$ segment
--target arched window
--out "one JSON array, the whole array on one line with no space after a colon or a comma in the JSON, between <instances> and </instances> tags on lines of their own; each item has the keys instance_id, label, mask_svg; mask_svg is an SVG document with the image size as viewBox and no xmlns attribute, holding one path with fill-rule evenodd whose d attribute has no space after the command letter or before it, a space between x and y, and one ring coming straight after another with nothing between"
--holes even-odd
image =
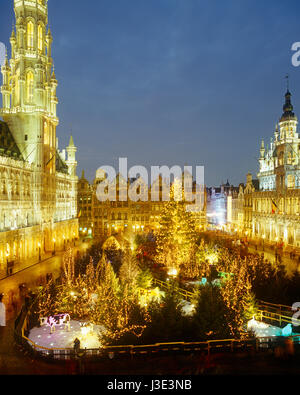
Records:
<instances>
[{"instance_id":1,"label":"arched window","mask_svg":"<svg viewBox=\"0 0 300 395\"><path fill-rule=\"evenodd\" d=\"M33 101L34 81L34 77L32 72L31 71L27 73L26 79L26 83L27 101L30 103L34 102Z\"/></svg>"},{"instance_id":2,"label":"arched window","mask_svg":"<svg viewBox=\"0 0 300 395\"><path fill-rule=\"evenodd\" d=\"M43 29L41 25L39 25L38 28L38 50L42 52L43 50Z\"/></svg>"},{"instance_id":3,"label":"arched window","mask_svg":"<svg viewBox=\"0 0 300 395\"><path fill-rule=\"evenodd\" d=\"M27 48L29 49L33 49L34 47L34 26L32 22L30 20L27 25Z\"/></svg>"},{"instance_id":4,"label":"arched window","mask_svg":"<svg viewBox=\"0 0 300 395\"><path fill-rule=\"evenodd\" d=\"M295 179L294 175L288 175L287 178L287 188L291 189L295 188Z\"/></svg>"}]
</instances>

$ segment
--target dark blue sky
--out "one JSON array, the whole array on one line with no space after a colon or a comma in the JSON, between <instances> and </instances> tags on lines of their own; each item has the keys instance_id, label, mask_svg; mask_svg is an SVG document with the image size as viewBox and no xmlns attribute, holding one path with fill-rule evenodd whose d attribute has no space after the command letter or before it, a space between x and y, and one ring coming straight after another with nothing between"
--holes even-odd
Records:
<instances>
[{"instance_id":1,"label":"dark blue sky","mask_svg":"<svg viewBox=\"0 0 300 395\"><path fill-rule=\"evenodd\" d=\"M296 114L300 115L300 68L294 68L291 63L291 44L300 40L300 5L298 0L209 0L49 0L49 19L54 39L53 52L58 87L60 125L58 129L60 148L67 144L71 130L78 149L78 176L83 168L88 178L93 179L96 169L102 165L116 165L116 159L121 156L129 158L129 165L204 165L206 185L219 185L222 180L237 184L244 181L247 171L257 173L258 167L257 160L261 138L269 139L281 114L286 84L284 75L290 73L290 85ZM0 40L8 44L13 18L12 0L1 0Z\"/></svg>"}]
</instances>

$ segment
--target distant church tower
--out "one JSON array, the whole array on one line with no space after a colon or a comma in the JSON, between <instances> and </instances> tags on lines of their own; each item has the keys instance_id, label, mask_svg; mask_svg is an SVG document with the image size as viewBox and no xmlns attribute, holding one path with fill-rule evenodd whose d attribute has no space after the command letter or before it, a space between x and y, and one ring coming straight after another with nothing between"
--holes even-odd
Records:
<instances>
[{"instance_id":1,"label":"distant church tower","mask_svg":"<svg viewBox=\"0 0 300 395\"><path fill-rule=\"evenodd\" d=\"M74 176L76 176L76 172L77 166L76 156L77 148L75 147L73 138L72 135L70 139L69 146L65 149L67 150L68 158L66 162L67 165L69 170L69 175Z\"/></svg>"}]
</instances>

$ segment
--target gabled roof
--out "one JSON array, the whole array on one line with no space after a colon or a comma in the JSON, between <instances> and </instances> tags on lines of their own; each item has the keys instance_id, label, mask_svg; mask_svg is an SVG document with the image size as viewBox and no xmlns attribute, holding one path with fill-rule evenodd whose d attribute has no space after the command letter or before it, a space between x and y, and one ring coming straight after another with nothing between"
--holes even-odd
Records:
<instances>
[{"instance_id":1,"label":"gabled roof","mask_svg":"<svg viewBox=\"0 0 300 395\"><path fill-rule=\"evenodd\" d=\"M8 126L5 122L1 121L0 122L0 156L4 156L13 158L13 159L25 161L18 147Z\"/></svg>"}]
</instances>

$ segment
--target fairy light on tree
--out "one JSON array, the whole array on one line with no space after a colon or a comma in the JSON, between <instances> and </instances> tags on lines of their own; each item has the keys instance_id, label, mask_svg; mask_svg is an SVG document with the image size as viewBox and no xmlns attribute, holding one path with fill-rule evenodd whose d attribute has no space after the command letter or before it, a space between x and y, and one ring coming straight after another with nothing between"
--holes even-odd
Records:
<instances>
[{"instance_id":1,"label":"fairy light on tree","mask_svg":"<svg viewBox=\"0 0 300 395\"><path fill-rule=\"evenodd\" d=\"M74 280L74 272L75 274L74 267L75 263L74 258L73 251L70 247L66 252L63 257L63 268L64 280L69 287L73 282Z\"/></svg>"},{"instance_id":2,"label":"fairy light on tree","mask_svg":"<svg viewBox=\"0 0 300 395\"><path fill-rule=\"evenodd\" d=\"M121 283L125 284L129 284L132 289L136 289L137 278L140 271L138 266L137 259L132 253L131 249L126 249L124 254L123 256L122 263L120 268L120 272L119 276Z\"/></svg>"},{"instance_id":3,"label":"fairy light on tree","mask_svg":"<svg viewBox=\"0 0 300 395\"><path fill-rule=\"evenodd\" d=\"M180 265L190 263L192 248L196 241L197 236L196 231L196 227L195 214L191 213L186 210L186 205L184 201L175 201L174 195L176 198L176 187L173 185L171 189L170 200L163 205L159 221L160 227L156 234L157 250L157 260L169 269L176 269L179 273Z\"/></svg>"},{"instance_id":4,"label":"fairy light on tree","mask_svg":"<svg viewBox=\"0 0 300 395\"><path fill-rule=\"evenodd\" d=\"M46 286L42 291L38 299L37 308L37 312L39 316L39 318L43 317L47 317L56 313L57 313L58 305L59 305L57 291L55 284L54 284L53 280L52 280L48 282Z\"/></svg>"}]
</instances>

